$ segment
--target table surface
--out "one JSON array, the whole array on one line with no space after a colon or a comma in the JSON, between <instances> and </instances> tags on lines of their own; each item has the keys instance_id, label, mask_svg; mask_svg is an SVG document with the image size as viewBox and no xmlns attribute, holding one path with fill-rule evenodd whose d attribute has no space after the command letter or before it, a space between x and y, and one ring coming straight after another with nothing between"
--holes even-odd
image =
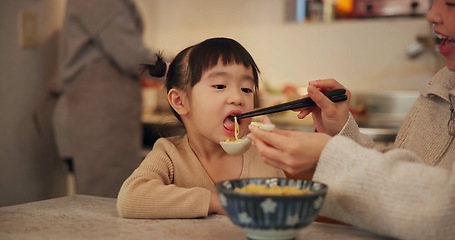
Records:
<instances>
[{"instance_id":1,"label":"table surface","mask_svg":"<svg viewBox=\"0 0 455 240\"><path fill-rule=\"evenodd\" d=\"M118 216L115 205L117 199L80 195L71 196L35 202L5 207L0 208L0 239L4 240L11 239L178 239L220 239L247 239L246 234L225 216L219 215L212 215L206 218L192 219L125 219ZM349 226L314 222L302 230L298 231L297 240L302 239L308 240L317 239L385 239L374 234Z\"/></svg>"}]
</instances>

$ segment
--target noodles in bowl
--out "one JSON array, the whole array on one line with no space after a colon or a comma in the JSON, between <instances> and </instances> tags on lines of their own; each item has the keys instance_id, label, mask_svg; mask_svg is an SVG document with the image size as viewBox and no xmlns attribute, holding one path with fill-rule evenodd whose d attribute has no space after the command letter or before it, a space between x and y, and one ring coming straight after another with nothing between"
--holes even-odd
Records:
<instances>
[{"instance_id":1,"label":"noodles in bowl","mask_svg":"<svg viewBox=\"0 0 455 240\"><path fill-rule=\"evenodd\" d=\"M311 193L311 190L307 188L305 189L300 189L296 187L290 186L280 186L276 185L272 186L261 185L252 183L242 187L238 187L233 190L238 193L257 194L271 195L284 196L297 195L302 194Z\"/></svg>"}]
</instances>

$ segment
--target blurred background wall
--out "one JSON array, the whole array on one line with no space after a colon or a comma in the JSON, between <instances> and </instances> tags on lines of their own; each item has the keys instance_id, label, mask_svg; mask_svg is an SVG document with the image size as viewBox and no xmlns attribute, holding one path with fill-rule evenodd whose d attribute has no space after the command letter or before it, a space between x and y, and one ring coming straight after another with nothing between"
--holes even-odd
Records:
<instances>
[{"instance_id":1,"label":"blurred background wall","mask_svg":"<svg viewBox=\"0 0 455 240\"><path fill-rule=\"evenodd\" d=\"M190 1L180 0L139 0L147 25L146 41L155 49L163 50L165 55L172 56L185 47L210 37L223 36L234 38L244 45L253 56L262 71L264 78L273 86L280 87L285 84L290 83L300 86L305 86L309 80L325 78L335 78L352 90L358 91L379 90L415 90L439 68L431 51L427 51L416 59L409 59L405 53L406 47L415 40L418 35L430 35L430 28L424 17L414 18L393 18L350 20L342 20L329 23L299 23L288 20L286 7L290 1L235 0L227 1L194 0Z\"/></svg>"},{"instance_id":2,"label":"blurred background wall","mask_svg":"<svg viewBox=\"0 0 455 240\"><path fill-rule=\"evenodd\" d=\"M50 93L55 84L57 71L57 50L58 30L61 25L63 1L57 0L1 0L0 6L0 104L0 206L8 205L62 196L66 194L66 166L58 157L54 140L51 121L55 100ZM36 21L31 20L28 31L36 33L36 38L31 40L27 46L23 46L20 40L20 18L23 13L31 13L28 17Z\"/></svg>"}]
</instances>

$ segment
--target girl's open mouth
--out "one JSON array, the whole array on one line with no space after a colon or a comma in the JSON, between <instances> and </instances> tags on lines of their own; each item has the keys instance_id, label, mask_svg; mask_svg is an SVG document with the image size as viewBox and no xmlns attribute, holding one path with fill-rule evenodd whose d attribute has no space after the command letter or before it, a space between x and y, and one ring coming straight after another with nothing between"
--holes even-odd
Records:
<instances>
[{"instance_id":1,"label":"girl's open mouth","mask_svg":"<svg viewBox=\"0 0 455 240\"><path fill-rule=\"evenodd\" d=\"M455 48L455 39L449 37L444 35L437 32L435 32L435 36L440 40L441 40L439 47L439 49L440 53L444 56L446 56L450 55Z\"/></svg>"},{"instance_id":2,"label":"girl's open mouth","mask_svg":"<svg viewBox=\"0 0 455 240\"><path fill-rule=\"evenodd\" d=\"M447 56L451 54L451 53L455 48L455 41L454 39L444 38L440 44L439 46L439 50L442 55Z\"/></svg>"},{"instance_id":3,"label":"girl's open mouth","mask_svg":"<svg viewBox=\"0 0 455 240\"><path fill-rule=\"evenodd\" d=\"M228 131L234 133L235 131L235 122L233 116L242 113L238 111L231 111L228 116L227 115L223 123L224 128ZM238 125L240 126L241 122L240 120L237 120Z\"/></svg>"},{"instance_id":4,"label":"girl's open mouth","mask_svg":"<svg viewBox=\"0 0 455 240\"><path fill-rule=\"evenodd\" d=\"M225 129L226 129L233 132L235 131L235 125L234 121L233 121L228 117L224 120L223 124Z\"/></svg>"}]
</instances>

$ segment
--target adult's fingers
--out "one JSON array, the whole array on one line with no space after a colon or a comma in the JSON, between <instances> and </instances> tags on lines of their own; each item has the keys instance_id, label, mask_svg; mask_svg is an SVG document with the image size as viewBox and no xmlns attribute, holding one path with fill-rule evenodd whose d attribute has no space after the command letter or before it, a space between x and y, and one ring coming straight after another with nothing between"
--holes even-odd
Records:
<instances>
[{"instance_id":1,"label":"adult's fingers","mask_svg":"<svg viewBox=\"0 0 455 240\"><path fill-rule=\"evenodd\" d=\"M321 79L323 80L319 80L311 81L309 82L309 86L313 86L319 89L323 89L329 91L330 91L343 88L344 89L345 87L337 81L334 79Z\"/></svg>"},{"instance_id":2,"label":"adult's fingers","mask_svg":"<svg viewBox=\"0 0 455 240\"><path fill-rule=\"evenodd\" d=\"M297 114L297 116L300 120L301 119L305 118L307 116L311 113L314 108L315 107L306 107L308 108L304 108L293 110L300 113Z\"/></svg>"},{"instance_id":3,"label":"adult's fingers","mask_svg":"<svg viewBox=\"0 0 455 240\"><path fill-rule=\"evenodd\" d=\"M274 131L269 131L263 130L256 126L250 124L249 128L250 132L254 135L255 138L269 145L279 149L283 149L286 145L286 141L287 142L289 138L288 136L289 132L284 130L276 129L272 130Z\"/></svg>"},{"instance_id":4,"label":"adult's fingers","mask_svg":"<svg viewBox=\"0 0 455 240\"><path fill-rule=\"evenodd\" d=\"M266 131L268 132L274 132L272 133L280 135L284 136L288 136L288 131L275 128L275 129L271 131ZM256 140L256 138L254 134L250 133L248 134L247 135L247 136L250 140L251 141L254 143ZM261 139L258 139L258 141L262 141L262 137ZM265 131L266 130L259 130L261 131Z\"/></svg>"},{"instance_id":5,"label":"adult's fingers","mask_svg":"<svg viewBox=\"0 0 455 240\"><path fill-rule=\"evenodd\" d=\"M253 143L261 156L267 159L273 160L275 161L280 159L283 155L279 148L276 147L267 142L263 141L262 140L258 138L254 138L254 135L253 137Z\"/></svg>"},{"instance_id":6,"label":"adult's fingers","mask_svg":"<svg viewBox=\"0 0 455 240\"><path fill-rule=\"evenodd\" d=\"M310 86L309 85L308 90L309 95L319 108L324 109L329 109L334 107L334 103L322 93L319 89L314 86Z\"/></svg>"},{"instance_id":7,"label":"adult's fingers","mask_svg":"<svg viewBox=\"0 0 455 240\"><path fill-rule=\"evenodd\" d=\"M295 167L293 166L288 164L285 158L287 157L287 156L286 152L282 151L282 150L269 145L267 143L257 139L255 139L254 144L259 153L263 158L265 163L273 167L291 173L295 174L294 173L298 172L298 170L293 168Z\"/></svg>"}]
</instances>

